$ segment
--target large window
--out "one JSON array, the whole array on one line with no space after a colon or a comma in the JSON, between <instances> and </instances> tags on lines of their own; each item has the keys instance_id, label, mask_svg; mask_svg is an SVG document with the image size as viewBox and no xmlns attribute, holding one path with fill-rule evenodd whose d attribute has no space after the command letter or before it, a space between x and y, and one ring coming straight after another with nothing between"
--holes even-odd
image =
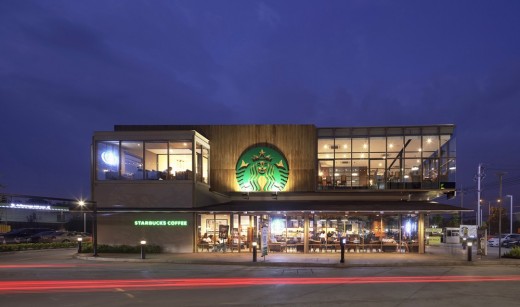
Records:
<instances>
[{"instance_id":1,"label":"large window","mask_svg":"<svg viewBox=\"0 0 520 307\"><path fill-rule=\"evenodd\" d=\"M102 141L97 143L96 162L97 160L96 173L96 178L99 180L119 180L119 170L120 166L119 151L119 141Z\"/></svg>"},{"instance_id":2,"label":"large window","mask_svg":"<svg viewBox=\"0 0 520 307\"><path fill-rule=\"evenodd\" d=\"M208 177L209 179L209 148L197 142L196 145L196 160L195 158L196 166L196 181L204 183L209 184Z\"/></svg>"},{"instance_id":3,"label":"large window","mask_svg":"<svg viewBox=\"0 0 520 307\"><path fill-rule=\"evenodd\" d=\"M96 175L96 180L193 180L194 157L192 140L150 141L122 141L115 140L111 141L98 141L95 143L96 157L95 163ZM198 181L208 183L209 181L209 148L205 146L199 146L196 163L197 170L200 175Z\"/></svg>"},{"instance_id":4,"label":"large window","mask_svg":"<svg viewBox=\"0 0 520 307\"><path fill-rule=\"evenodd\" d=\"M356 128L346 129L325 129L318 131L318 177L316 182L318 190L359 189L432 189L455 188L456 160L456 152L452 126L429 126L425 127Z\"/></svg>"}]
</instances>

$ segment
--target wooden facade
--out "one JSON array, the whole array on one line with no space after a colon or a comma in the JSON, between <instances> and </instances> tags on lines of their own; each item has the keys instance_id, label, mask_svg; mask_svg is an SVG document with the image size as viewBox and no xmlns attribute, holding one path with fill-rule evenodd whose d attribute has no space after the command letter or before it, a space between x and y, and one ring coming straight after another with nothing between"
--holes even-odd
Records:
<instances>
[{"instance_id":1,"label":"wooden facade","mask_svg":"<svg viewBox=\"0 0 520 307\"><path fill-rule=\"evenodd\" d=\"M284 192L306 192L315 190L317 146L317 134L315 125L213 125L209 126L189 126L209 139L211 148L210 169L210 184L213 190L220 192L231 192L240 191L235 174L235 169L237 161L243 152L250 147L257 144L267 144L275 146L284 154L289 164L290 174Z\"/></svg>"}]
</instances>

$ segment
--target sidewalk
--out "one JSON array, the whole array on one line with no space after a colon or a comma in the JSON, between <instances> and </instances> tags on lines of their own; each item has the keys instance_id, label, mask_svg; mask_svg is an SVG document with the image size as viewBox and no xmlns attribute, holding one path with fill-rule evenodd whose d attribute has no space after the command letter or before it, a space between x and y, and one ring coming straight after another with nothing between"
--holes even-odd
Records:
<instances>
[{"instance_id":1,"label":"sidewalk","mask_svg":"<svg viewBox=\"0 0 520 307\"><path fill-rule=\"evenodd\" d=\"M476 255L474 250L472 254L472 261L468 261L467 250L463 250L460 245L456 246L428 246L425 254L401 253L345 253L345 263L340 263L341 253L313 253L309 254L289 253L270 253L264 258L258 253L257 262L253 262L253 257L251 252L179 253L146 254L145 259L141 259L139 254L99 254L97 258L89 254L75 254L76 259L98 261L113 261L159 263L192 264L223 265L285 266L322 267L388 267L411 266L439 266L482 265L520 265L520 259L498 258L498 253L491 250L487 256Z\"/></svg>"}]
</instances>

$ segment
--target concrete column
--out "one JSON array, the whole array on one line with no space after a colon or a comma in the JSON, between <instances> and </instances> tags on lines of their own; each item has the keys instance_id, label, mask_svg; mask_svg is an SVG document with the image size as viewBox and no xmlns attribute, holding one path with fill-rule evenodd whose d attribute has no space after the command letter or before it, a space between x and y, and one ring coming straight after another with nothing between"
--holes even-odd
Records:
<instances>
[{"instance_id":1,"label":"concrete column","mask_svg":"<svg viewBox=\"0 0 520 307\"><path fill-rule=\"evenodd\" d=\"M425 228L424 217L424 213L420 213L419 215L418 226L418 237L419 251L418 249L419 254L424 254L425 252Z\"/></svg>"}]
</instances>

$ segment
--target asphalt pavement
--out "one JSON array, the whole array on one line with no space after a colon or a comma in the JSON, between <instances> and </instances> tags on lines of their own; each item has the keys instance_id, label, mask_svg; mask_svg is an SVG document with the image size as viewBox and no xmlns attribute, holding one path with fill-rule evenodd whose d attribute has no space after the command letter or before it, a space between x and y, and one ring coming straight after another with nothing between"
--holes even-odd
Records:
<instances>
[{"instance_id":1,"label":"asphalt pavement","mask_svg":"<svg viewBox=\"0 0 520 307\"><path fill-rule=\"evenodd\" d=\"M76 258L93 261L116 261L185 264L204 264L272 266L324 267L377 267L420 266L497 265L520 265L520 259L498 258L498 248L488 248L487 255L478 255L475 249L472 249L472 254L470 259L467 249L463 249L460 244L442 244L438 246L427 246L425 254L409 253L351 252L344 254L344 263L340 263L341 257L341 252L328 252L304 254L300 253L273 252L263 257L258 252L255 263L252 252L246 250L239 252L234 251L220 252L176 253L146 254L143 260L140 254L111 254L99 253L96 258L91 254L84 253L75 255ZM502 254L508 250L502 248Z\"/></svg>"}]
</instances>

